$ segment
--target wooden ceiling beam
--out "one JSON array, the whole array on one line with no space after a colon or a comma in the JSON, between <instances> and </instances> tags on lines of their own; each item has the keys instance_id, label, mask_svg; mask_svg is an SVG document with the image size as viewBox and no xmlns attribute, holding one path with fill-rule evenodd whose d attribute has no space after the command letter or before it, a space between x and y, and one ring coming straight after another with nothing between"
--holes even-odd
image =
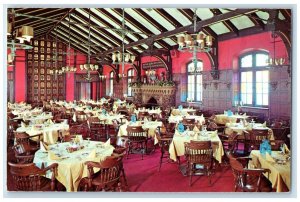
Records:
<instances>
[{"instance_id":1,"label":"wooden ceiling beam","mask_svg":"<svg viewBox=\"0 0 300 202\"><path fill-rule=\"evenodd\" d=\"M182 26L179 22L168 13L162 8L158 8L154 9L155 11L169 22L175 27L177 28Z\"/></svg>"},{"instance_id":2,"label":"wooden ceiling beam","mask_svg":"<svg viewBox=\"0 0 300 202\"><path fill-rule=\"evenodd\" d=\"M50 28L46 34L49 34L63 19L64 21L64 18L68 16L68 14L73 12L74 10L74 8L69 9L63 16L62 16L60 20L56 23L55 24L54 26Z\"/></svg>"},{"instance_id":3,"label":"wooden ceiling beam","mask_svg":"<svg viewBox=\"0 0 300 202\"><path fill-rule=\"evenodd\" d=\"M67 10L65 9L55 9L51 10L47 9L45 12L45 9L42 10L33 14L31 13L24 13L22 14L34 15L34 16L53 18L53 16L58 15L56 14L63 15L63 13ZM16 21L14 22L16 23L18 23L25 24L21 22L27 20L26 17L18 16Z\"/></svg>"},{"instance_id":4,"label":"wooden ceiling beam","mask_svg":"<svg viewBox=\"0 0 300 202\"><path fill-rule=\"evenodd\" d=\"M220 22L243 15L245 13L247 14L252 13L257 11L257 9L238 9L234 11L236 12L228 12L211 18L201 21L197 22L197 27L204 27ZM159 40L163 38L167 38L174 35L185 32L188 30L193 29L193 25L189 25L187 26L183 26L173 30L161 33L162 34L154 35L146 39L143 39L139 41L128 44L125 45L125 48L130 48L130 47L145 43L149 39L154 41ZM104 54L108 54L112 52L118 51L121 48L117 47L116 47L114 48L104 52Z\"/></svg>"},{"instance_id":5,"label":"wooden ceiling beam","mask_svg":"<svg viewBox=\"0 0 300 202\"><path fill-rule=\"evenodd\" d=\"M239 33L239 31L235 26L230 20L227 20L223 21L223 23L230 31L235 33L238 37ZM221 15L223 13L218 9L210 9L211 11L214 15L215 16Z\"/></svg>"},{"instance_id":6,"label":"wooden ceiling beam","mask_svg":"<svg viewBox=\"0 0 300 202\"><path fill-rule=\"evenodd\" d=\"M86 42L88 42L87 40L85 41L82 40L82 38L83 40L82 36L77 33L77 31L75 31L75 32L71 30L73 29L71 26L70 31L71 29L70 37L73 37L82 42L84 42L81 44L86 44L87 46ZM56 28L62 28L60 29L67 33L69 36L69 32L68 28L69 30L68 26L64 25L65 24L60 24L59 27ZM100 48L96 48L96 50L100 52L101 51L105 51L105 49L104 49L100 46L96 46ZM98 42L98 38L97 40L96 38L91 36L91 40L92 38L93 40ZM88 39L88 36L86 36L86 38L83 39L85 39ZM101 43L98 44L102 45Z\"/></svg>"},{"instance_id":7,"label":"wooden ceiling beam","mask_svg":"<svg viewBox=\"0 0 300 202\"><path fill-rule=\"evenodd\" d=\"M97 10L107 17L108 18L113 21L114 21L114 23L118 24L118 25L121 29L122 25L122 22L119 20L114 16L104 9L103 8L101 9L96 8L96 10ZM132 33L132 35L133 35L140 40L144 38L139 35L140 34L135 33Z\"/></svg>"},{"instance_id":8,"label":"wooden ceiling beam","mask_svg":"<svg viewBox=\"0 0 300 202\"><path fill-rule=\"evenodd\" d=\"M180 12L191 21L192 25L193 23L194 12L192 10L188 9L179 9ZM218 36L211 28L207 26L208 27L203 28L205 31L215 39L219 38L218 37ZM197 21L201 21L203 19L200 19L197 15Z\"/></svg>"}]
</instances>

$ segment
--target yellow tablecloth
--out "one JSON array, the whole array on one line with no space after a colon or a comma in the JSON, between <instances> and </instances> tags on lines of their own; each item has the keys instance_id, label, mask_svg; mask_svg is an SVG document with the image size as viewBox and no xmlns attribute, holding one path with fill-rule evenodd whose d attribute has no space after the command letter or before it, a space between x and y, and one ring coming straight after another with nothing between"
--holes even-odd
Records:
<instances>
[{"instance_id":1,"label":"yellow tablecloth","mask_svg":"<svg viewBox=\"0 0 300 202\"><path fill-rule=\"evenodd\" d=\"M130 124L130 126L138 126L143 125L141 126L145 129L149 129L148 132L148 137L150 137L154 138L154 144L157 144L158 142L157 137L156 139L155 129L156 131L157 127L162 126L162 122L160 121L152 121L144 122L144 124L142 124L142 121L137 121L137 122L133 124L134 123L127 123L120 126L118 133L118 137L127 136L127 130L126 130L128 125Z\"/></svg>"},{"instance_id":2,"label":"yellow tablecloth","mask_svg":"<svg viewBox=\"0 0 300 202\"><path fill-rule=\"evenodd\" d=\"M249 163L249 168L266 168L271 170L271 172L269 175L269 179L272 184L272 187L276 189L277 192L282 192L287 191L286 189L287 187L290 191L290 171L291 173L290 165L290 161L287 161L287 163L282 165L277 163L266 160L266 157L264 157L260 154L259 150L253 150L250 155L252 159ZM272 151L272 152L271 156L275 159L284 159L288 156L285 156L279 153L279 151ZM267 174L266 177L268 177Z\"/></svg>"},{"instance_id":3,"label":"yellow tablecloth","mask_svg":"<svg viewBox=\"0 0 300 202\"><path fill-rule=\"evenodd\" d=\"M34 161L39 167L43 162L47 166L53 163L58 163L58 167L56 175L56 179L63 184L68 192L76 192L78 188L79 183L82 178L87 177L88 173L87 166L83 165L87 161L92 161L99 162L105 159L105 157L109 156L113 153L114 147L109 145L105 149L102 142L97 142L91 141L87 147L87 141L83 141L84 149L70 153L67 152L66 148L70 146L70 143L60 143L58 148L55 144L50 146L51 150L54 154L59 155L64 159L56 160L49 160L48 153L40 150L37 151L35 155ZM89 154L95 149L96 155L94 158L88 158Z\"/></svg>"},{"instance_id":4,"label":"yellow tablecloth","mask_svg":"<svg viewBox=\"0 0 300 202\"><path fill-rule=\"evenodd\" d=\"M170 158L171 159L175 161L177 160L177 156L184 156L185 151L184 147L184 143L186 142L190 142L191 140L195 140L196 136L195 137L191 137L188 135L178 136L180 135L175 134L169 148ZM198 136L197 141L206 141L211 140L212 144L213 154L214 158L220 163L221 163L224 152L221 140L219 139L218 135L211 137L211 134L215 133L211 131L207 131L207 136ZM188 132L191 133L192 131Z\"/></svg>"},{"instance_id":5,"label":"yellow tablecloth","mask_svg":"<svg viewBox=\"0 0 300 202\"><path fill-rule=\"evenodd\" d=\"M58 136L58 131L61 131L63 136L66 134L69 129L69 125L64 123L55 123L57 124L52 124L48 125L44 124L39 124L34 126L22 127L17 128L16 132L25 132L29 135L31 136L39 134L43 134L43 141L47 143L48 144L54 144L57 142Z\"/></svg>"},{"instance_id":6,"label":"yellow tablecloth","mask_svg":"<svg viewBox=\"0 0 300 202\"><path fill-rule=\"evenodd\" d=\"M234 132L236 132L240 135L243 135L243 131L252 129L250 128L248 128L240 124L232 123L228 123L226 124L227 128L225 128L225 134L230 135ZM258 123L255 123L253 127L251 128L254 129L263 129L268 130L270 138L270 140L274 140L274 135L272 129L271 129L267 127L263 127L262 124Z\"/></svg>"},{"instance_id":7,"label":"yellow tablecloth","mask_svg":"<svg viewBox=\"0 0 300 202\"><path fill-rule=\"evenodd\" d=\"M248 117L249 116L238 115L234 115L230 116L223 114L220 114L216 115L215 121L217 124L221 124L225 125L225 124L230 122L235 123L236 123L237 119L247 119Z\"/></svg>"}]
</instances>

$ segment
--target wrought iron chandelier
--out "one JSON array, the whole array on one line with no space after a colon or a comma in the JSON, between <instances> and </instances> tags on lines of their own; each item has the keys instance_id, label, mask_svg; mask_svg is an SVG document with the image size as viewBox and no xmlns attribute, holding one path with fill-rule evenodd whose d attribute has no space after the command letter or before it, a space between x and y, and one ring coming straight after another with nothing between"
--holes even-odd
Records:
<instances>
[{"instance_id":1,"label":"wrought iron chandelier","mask_svg":"<svg viewBox=\"0 0 300 202\"><path fill-rule=\"evenodd\" d=\"M89 80L91 80L91 77L90 72L93 71L97 71L99 68L100 67L96 64L92 64L90 60L91 52L91 25L90 27L91 23L91 19L90 8L89 9L89 27L88 44L88 59L86 64L84 64L80 65L80 70L83 71L87 71L87 77L84 79Z\"/></svg>"},{"instance_id":2,"label":"wrought iron chandelier","mask_svg":"<svg viewBox=\"0 0 300 202\"><path fill-rule=\"evenodd\" d=\"M125 35L126 35L128 31L125 27L125 11L123 7L122 12L122 28L118 30L121 32L122 38L122 51L112 53L112 58L111 56L112 62L112 64L117 65L122 65L122 75L124 75L124 68L125 64L133 64L136 58L135 55L133 55L129 53L125 53L125 44L124 39L125 41Z\"/></svg>"}]
</instances>

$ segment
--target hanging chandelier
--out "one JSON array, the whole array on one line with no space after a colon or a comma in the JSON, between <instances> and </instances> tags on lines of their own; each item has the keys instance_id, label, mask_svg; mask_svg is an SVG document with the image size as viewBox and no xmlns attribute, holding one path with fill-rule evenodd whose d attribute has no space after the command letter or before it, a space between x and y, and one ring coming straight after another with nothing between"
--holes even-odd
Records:
<instances>
[{"instance_id":1,"label":"hanging chandelier","mask_svg":"<svg viewBox=\"0 0 300 202\"><path fill-rule=\"evenodd\" d=\"M276 38L278 38L278 36L276 32L274 30L272 33L273 42L270 43L273 43L273 57L269 57L266 62L269 67L273 67L280 66L284 65L286 61L286 58L284 57L276 57L276 43L280 41L276 41Z\"/></svg>"},{"instance_id":2,"label":"hanging chandelier","mask_svg":"<svg viewBox=\"0 0 300 202\"><path fill-rule=\"evenodd\" d=\"M125 41L125 36L128 31L125 27L125 11L123 7L122 12L122 27L119 31L121 32L122 38L122 49L121 51L112 53L112 57L111 57L113 66L114 65L122 65L122 74L119 74L119 77L122 78L122 76L125 77L124 71L125 67L125 64L130 64L131 66L134 62L136 58L136 56L129 53L125 53L125 44L124 39Z\"/></svg>"},{"instance_id":3,"label":"hanging chandelier","mask_svg":"<svg viewBox=\"0 0 300 202\"><path fill-rule=\"evenodd\" d=\"M75 73L77 70L77 68L72 66L71 65L70 59L72 54L71 53L71 49L70 36L70 32L71 26L70 28L71 24L70 13L69 11L68 16L69 14L68 19L69 19L68 30L69 34L68 32L68 49L67 53L68 61L68 65L65 65L67 66L61 68L61 69L63 73L67 73L69 77L69 73Z\"/></svg>"},{"instance_id":4,"label":"hanging chandelier","mask_svg":"<svg viewBox=\"0 0 300 202\"><path fill-rule=\"evenodd\" d=\"M88 48L88 56L87 63L85 64L80 65L80 70L83 71L87 71L87 77L85 79L89 81L91 80L90 72L93 71L97 71L99 68L99 66L95 64L91 64L90 58L91 54L91 44L90 46L91 40L91 20L90 7L89 9L89 28L88 43L89 47Z\"/></svg>"},{"instance_id":5,"label":"hanging chandelier","mask_svg":"<svg viewBox=\"0 0 300 202\"><path fill-rule=\"evenodd\" d=\"M182 35L177 37L178 49L178 50L184 52L186 51L191 52L207 52L211 51L212 47L212 36L208 35L206 35L203 33L202 32L196 33L197 31L197 15L196 13L197 9L195 9L194 12L193 21L194 19L194 33L192 34L184 34Z\"/></svg>"},{"instance_id":6,"label":"hanging chandelier","mask_svg":"<svg viewBox=\"0 0 300 202\"><path fill-rule=\"evenodd\" d=\"M55 59L55 64L56 64L54 69L50 69L49 71L50 75L54 76L56 80L57 76L58 75L62 75L63 73L64 72L60 69L57 69L58 65L57 60L58 56L58 52L57 48L58 50L57 37L57 27L55 27L55 41L56 49L54 57Z\"/></svg>"}]
</instances>

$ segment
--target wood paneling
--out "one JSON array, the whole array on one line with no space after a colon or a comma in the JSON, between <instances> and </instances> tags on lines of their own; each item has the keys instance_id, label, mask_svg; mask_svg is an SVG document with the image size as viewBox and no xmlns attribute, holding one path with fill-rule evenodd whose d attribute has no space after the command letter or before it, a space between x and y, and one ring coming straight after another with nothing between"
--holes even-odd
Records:
<instances>
[{"instance_id":1,"label":"wood paneling","mask_svg":"<svg viewBox=\"0 0 300 202\"><path fill-rule=\"evenodd\" d=\"M63 43L57 42L57 43L52 40L40 39L42 40L35 40L31 41L31 45L33 45L33 49L27 51L27 99L29 103L36 101L47 100L65 100L65 74L55 76L50 74L50 70L54 70L60 68L65 65L65 57L63 53L66 51L66 47ZM56 51L58 52L56 58Z\"/></svg>"}]
</instances>

